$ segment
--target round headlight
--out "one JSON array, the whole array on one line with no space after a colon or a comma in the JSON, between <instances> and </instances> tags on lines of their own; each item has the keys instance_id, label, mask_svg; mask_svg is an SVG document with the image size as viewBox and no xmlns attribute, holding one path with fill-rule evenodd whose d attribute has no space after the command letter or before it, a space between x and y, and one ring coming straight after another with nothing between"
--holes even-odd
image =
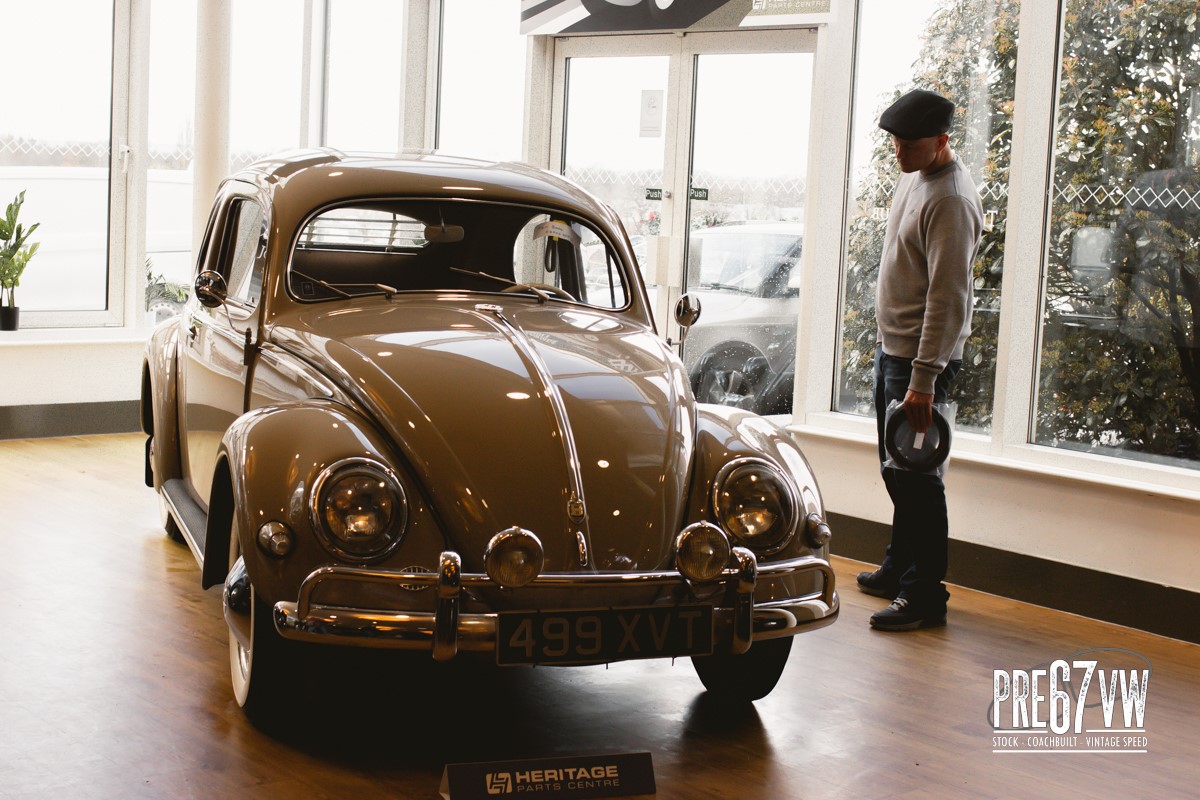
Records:
<instances>
[{"instance_id":1,"label":"round headlight","mask_svg":"<svg viewBox=\"0 0 1200 800\"><path fill-rule=\"evenodd\" d=\"M402 539L407 520L407 504L403 490L394 473L384 465L365 459L348 459L326 467L315 481L311 508L315 528L328 549L345 559L359 561L379 558L392 551Z\"/></svg>"},{"instance_id":2,"label":"round headlight","mask_svg":"<svg viewBox=\"0 0 1200 800\"><path fill-rule=\"evenodd\" d=\"M797 499L791 482L772 465L759 459L743 458L728 463L719 471L713 486L713 506L718 524L733 537L758 553L773 553L785 547L795 533L797 522Z\"/></svg>"},{"instance_id":3,"label":"round headlight","mask_svg":"<svg viewBox=\"0 0 1200 800\"><path fill-rule=\"evenodd\" d=\"M675 543L676 564L681 573L691 581L699 583L714 581L719 577L728 563L731 551L731 545L726 535L714 525L701 522L687 526L677 537Z\"/></svg>"},{"instance_id":4,"label":"round headlight","mask_svg":"<svg viewBox=\"0 0 1200 800\"><path fill-rule=\"evenodd\" d=\"M486 572L493 581L505 588L517 588L527 585L539 575L544 563L544 549L538 537L531 532L515 526L492 536L484 555Z\"/></svg>"}]
</instances>

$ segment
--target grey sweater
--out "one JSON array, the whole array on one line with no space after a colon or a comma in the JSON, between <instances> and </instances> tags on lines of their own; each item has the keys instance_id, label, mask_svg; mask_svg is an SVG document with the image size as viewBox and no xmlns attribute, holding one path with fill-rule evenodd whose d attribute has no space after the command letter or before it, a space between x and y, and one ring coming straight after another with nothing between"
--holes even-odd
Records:
<instances>
[{"instance_id":1,"label":"grey sweater","mask_svg":"<svg viewBox=\"0 0 1200 800\"><path fill-rule=\"evenodd\" d=\"M888 220L878 280L876 302L877 340L887 355L914 359L909 389L932 395L936 379L950 360L961 359L971 325L973 298L972 266L979 247L983 216L977 189L958 157L931 175L915 172L900 175Z\"/></svg>"}]
</instances>

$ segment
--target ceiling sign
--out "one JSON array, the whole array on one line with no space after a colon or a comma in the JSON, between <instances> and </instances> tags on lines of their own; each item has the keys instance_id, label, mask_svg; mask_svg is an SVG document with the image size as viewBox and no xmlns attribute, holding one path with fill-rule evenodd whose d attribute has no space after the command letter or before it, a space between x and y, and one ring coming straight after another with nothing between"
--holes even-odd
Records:
<instances>
[{"instance_id":1,"label":"ceiling sign","mask_svg":"<svg viewBox=\"0 0 1200 800\"><path fill-rule=\"evenodd\" d=\"M745 27L814 25L828 23L834 0L520 0L520 33L534 35L581 35L643 31L692 30L734 30Z\"/></svg>"}]
</instances>

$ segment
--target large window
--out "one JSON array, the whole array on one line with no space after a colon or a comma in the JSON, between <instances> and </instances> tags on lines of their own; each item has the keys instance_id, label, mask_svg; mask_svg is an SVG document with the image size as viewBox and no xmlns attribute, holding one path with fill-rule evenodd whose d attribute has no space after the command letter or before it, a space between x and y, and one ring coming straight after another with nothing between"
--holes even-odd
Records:
<instances>
[{"instance_id":1,"label":"large window","mask_svg":"<svg viewBox=\"0 0 1200 800\"><path fill-rule=\"evenodd\" d=\"M151 5L151 26L149 56L146 211L147 310L167 309L182 299L181 292L191 280L192 163L194 158L195 62L197 9L196 0L154 0ZM153 313L150 319L157 319L161 315Z\"/></svg>"},{"instance_id":2,"label":"large window","mask_svg":"<svg viewBox=\"0 0 1200 800\"><path fill-rule=\"evenodd\" d=\"M1046 258L1042 333L1034 439L1037 443L1191 466L1200 461L1200 342L1197 325L1200 308L1200 37L1194 4L1152 0L1132 5L1114 0L1070 0L1065 5Z\"/></svg>"},{"instance_id":3,"label":"large window","mask_svg":"<svg viewBox=\"0 0 1200 800\"><path fill-rule=\"evenodd\" d=\"M324 143L337 149L393 153L401 148L401 133L405 46L404 4L393 0L330 0L329 10L325 133Z\"/></svg>"},{"instance_id":4,"label":"large window","mask_svg":"<svg viewBox=\"0 0 1200 800\"><path fill-rule=\"evenodd\" d=\"M953 387L959 407L959 426L988 431L992 416L1004 238L1006 231L1009 159L1016 66L1016 28L1019 9L1017 0L911 0L902 4L886 0L861 0L853 129L852 184L847 231L838 389L834 408L847 413L871 414L872 364L876 334L874 318L875 286L891 194L898 174L889 136L876 126L880 113L902 94L913 88L933 89L952 99L957 107L950 143L979 188L986 217L980 253L974 266L975 300L973 329L964 353L964 367Z\"/></svg>"},{"instance_id":5,"label":"large window","mask_svg":"<svg viewBox=\"0 0 1200 800\"><path fill-rule=\"evenodd\" d=\"M7 72L5 99L0 117L0 212L21 192L26 192L19 220L25 226L41 223L28 243L39 242L40 248L21 278L14 299L22 311L104 311L120 299L111 297L108 264L114 9L112 2L71 3L68 20L61 3L5 2L0 22L5 33L3 51Z\"/></svg>"},{"instance_id":6,"label":"large window","mask_svg":"<svg viewBox=\"0 0 1200 800\"><path fill-rule=\"evenodd\" d=\"M297 147L300 141L303 76L303 37L305 4L288 0L238 0L231 4L232 19L229 154L231 172L273 152Z\"/></svg>"},{"instance_id":7,"label":"large window","mask_svg":"<svg viewBox=\"0 0 1200 800\"><path fill-rule=\"evenodd\" d=\"M442 0L441 47L438 116L438 148L446 153L500 160L520 160L522 156L522 131L524 108L526 38L519 33L519 9L516 4L491 0Z\"/></svg>"}]
</instances>

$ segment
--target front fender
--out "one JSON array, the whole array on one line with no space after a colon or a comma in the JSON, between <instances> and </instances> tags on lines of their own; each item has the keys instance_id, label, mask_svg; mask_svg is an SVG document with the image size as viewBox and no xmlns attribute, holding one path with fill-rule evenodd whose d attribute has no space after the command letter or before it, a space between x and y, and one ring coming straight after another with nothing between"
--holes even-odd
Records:
<instances>
[{"instance_id":1,"label":"front fender","mask_svg":"<svg viewBox=\"0 0 1200 800\"><path fill-rule=\"evenodd\" d=\"M386 439L359 414L347 406L327 399L265 406L241 416L225 433L220 450L218 476L223 477L228 506L227 522L221 524L220 514L211 513L204 551L214 557L205 559L204 581L206 586L223 581L228 568L229 532L236 527L247 572L258 596L269 603L282 599L294 599L300 582L316 567L337 561L316 538L309 510L309 494L315 480L325 467L349 457L370 457L390 467L399 475L409 499L409 525L402 551L415 563L436 563L436 554L442 549L443 537L418 534L421 528L434 527L406 471L398 466ZM268 555L256 545L256 533L262 525L274 521L284 523L294 534L295 545L291 553L283 559ZM415 555L409 541L424 541L434 555ZM221 482L214 482L212 510L221 509Z\"/></svg>"},{"instance_id":2,"label":"front fender","mask_svg":"<svg viewBox=\"0 0 1200 800\"><path fill-rule=\"evenodd\" d=\"M824 506L813 471L795 441L785 432L765 418L743 410L717 405L697 404L698 413L696 467L691 495L691 519L717 520L712 504L712 480L723 465L737 458L754 456L772 463L793 480L802 509L798 509L797 529L789 544L777 553L758 556L761 564L806 556L815 556L828 560L828 544L813 549L805 533L807 516L814 512L824 521ZM783 601L824 589L824 583L815 573L759 583L755 590L755 602Z\"/></svg>"},{"instance_id":3,"label":"front fender","mask_svg":"<svg viewBox=\"0 0 1200 800\"><path fill-rule=\"evenodd\" d=\"M698 414L695 482L691 494L691 519L714 519L711 497L712 479L723 465L737 458L755 456L771 462L793 479L803 508L800 512L801 520L812 512L824 518L824 506L814 472L798 445L787 433L763 417L740 409L706 404L697 404ZM811 554L826 557L825 548L813 554L800 530L789 547L767 560L773 560Z\"/></svg>"}]
</instances>

